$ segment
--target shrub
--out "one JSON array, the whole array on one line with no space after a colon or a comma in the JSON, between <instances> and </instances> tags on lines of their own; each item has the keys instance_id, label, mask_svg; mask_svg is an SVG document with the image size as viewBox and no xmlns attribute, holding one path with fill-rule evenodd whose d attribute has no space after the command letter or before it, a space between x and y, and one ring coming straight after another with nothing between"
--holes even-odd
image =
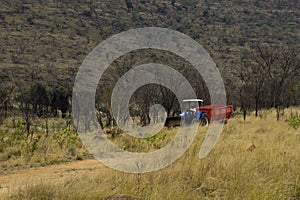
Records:
<instances>
[{"instance_id":1,"label":"shrub","mask_svg":"<svg viewBox=\"0 0 300 200\"><path fill-rule=\"evenodd\" d=\"M33 14L27 17L27 22L31 25L35 24L34 23L33 19L34 20L35 19L35 15L33 12Z\"/></svg>"},{"instance_id":2,"label":"shrub","mask_svg":"<svg viewBox=\"0 0 300 200\"><path fill-rule=\"evenodd\" d=\"M5 16L1 11L0 13L0 19L1 21L5 21Z\"/></svg>"},{"instance_id":3,"label":"shrub","mask_svg":"<svg viewBox=\"0 0 300 200\"><path fill-rule=\"evenodd\" d=\"M300 127L300 116L297 112L295 115L293 112L288 120L288 124L293 128L298 129L296 128Z\"/></svg>"}]
</instances>

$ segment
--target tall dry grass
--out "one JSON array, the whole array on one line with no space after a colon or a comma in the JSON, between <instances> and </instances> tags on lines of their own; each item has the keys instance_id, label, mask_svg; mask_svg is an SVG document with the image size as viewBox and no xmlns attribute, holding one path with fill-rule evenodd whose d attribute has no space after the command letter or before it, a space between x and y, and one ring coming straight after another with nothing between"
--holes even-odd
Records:
<instances>
[{"instance_id":1,"label":"tall dry grass","mask_svg":"<svg viewBox=\"0 0 300 200\"><path fill-rule=\"evenodd\" d=\"M172 200L197 199L256 199L276 200L281 199L300 199L300 131L290 127L286 121L290 111L286 111L285 116L281 121L276 121L276 115L274 111L262 111L260 117L256 118L252 115L244 122L241 116L236 116L228 121L224 128L222 135L214 149L206 158L199 160L198 153L207 128L200 128L196 139L187 152L175 163L159 171L143 174L129 174L120 172L104 167L98 170L94 170L66 179L53 181L40 179L28 180L23 183L16 182L14 186L19 189L9 191L6 195L13 199L100 199L115 194L127 194L141 199L158 200L168 199ZM129 148L134 148L132 143L137 141L126 138L123 142L119 137L115 142ZM172 134L167 128L163 134Z\"/></svg>"}]
</instances>

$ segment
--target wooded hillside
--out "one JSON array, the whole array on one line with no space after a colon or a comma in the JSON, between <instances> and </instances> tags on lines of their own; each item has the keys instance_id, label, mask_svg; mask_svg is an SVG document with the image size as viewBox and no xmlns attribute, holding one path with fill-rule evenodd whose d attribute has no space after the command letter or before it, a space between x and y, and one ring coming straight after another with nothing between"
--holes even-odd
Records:
<instances>
[{"instance_id":1,"label":"wooded hillside","mask_svg":"<svg viewBox=\"0 0 300 200\"><path fill-rule=\"evenodd\" d=\"M299 104L300 95L299 68L300 16L300 6L298 0L277 0L263 1L253 0L249 1L241 0L227 1L215 0L208 1L186 0L172 0L168 1L156 0L123 0L119 1L49 0L2 0L0 10L0 99L0 107L2 111L7 109L16 102L20 105L30 104L29 107L34 109L37 113L54 111L59 109L65 112L69 109L73 83L77 70L84 59L95 46L112 35L133 28L154 26L167 28L179 31L188 35L200 43L210 54L221 71L228 92L228 103L240 106L246 110L264 107L285 106ZM127 55L114 63L111 67L125 66L124 70L141 62L154 61L169 64L175 56L165 52L153 51L143 55L147 58L141 58L142 53L138 52L132 56ZM203 84L194 83L199 97L209 101ZM98 107L107 107L109 100L109 91L105 91L99 86L103 102ZM178 68L189 65L178 58L174 68ZM111 88L116 81L115 77L109 82L102 83ZM168 56L167 61L163 58Z\"/></svg>"}]
</instances>

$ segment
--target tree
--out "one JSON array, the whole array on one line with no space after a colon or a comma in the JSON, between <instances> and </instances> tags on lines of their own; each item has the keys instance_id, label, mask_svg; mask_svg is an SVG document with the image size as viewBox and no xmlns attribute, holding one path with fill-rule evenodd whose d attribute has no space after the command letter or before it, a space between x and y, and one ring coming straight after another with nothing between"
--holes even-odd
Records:
<instances>
[{"instance_id":1,"label":"tree","mask_svg":"<svg viewBox=\"0 0 300 200\"><path fill-rule=\"evenodd\" d=\"M129 9L127 10L132 10L133 8L133 4L131 0L125 0L127 8Z\"/></svg>"},{"instance_id":2,"label":"tree","mask_svg":"<svg viewBox=\"0 0 300 200\"><path fill-rule=\"evenodd\" d=\"M176 0L171 0L171 5L174 6L175 6Z\"/></svg>"},{"instance_id":3,"label":"tree","mask_svg":"<svg viewBox=\"0 0 300 200\"><path fill-rule=\"evenodd\" d=\"M24 121L25 127L27 133L27 137L31 134L32 136L31 127L33 119L35 116L32 107L31 100L32 94L31 96L30 88L23 88L17 93L16 98L18 105L19 108L22 114L22 117Z\"/></svg>"},{"instance_id":4,"label":"tree","mask_svg":"<svg viewBox=\"0 0 300 200\"><path fill-rule=\"evenodd\" d=\"M255 46L250 52L246 53L246 56L242 58L242 64L239 72L241 93L241 106L244 107L245 105L243 100L244 96L254 99L254 105L256 116L258 116L258 110L262 107L275 107L277 111L277 120L279 120L280 114L280 110L283 105L290 105L291 103L289 96L293 91L293 89L297 83L297 77L299 78L300 69L299 60L299 49L283 47L278 47L267 44L260 44ZM251 108L251 104L246 106ZM245 91L248 91L246 95Z\"/></svg>"},{"instance_id":5,"label":"tree","mask_svg":"<svg viewBox=\"0 0 300 200\"><path fill-rule=\"evenodd\" d=\"M250 79L254 94L255 106L255 115L257 118L258 114L258 110L259 110L263 100L264 101L267 99L262 99L263 97L265 87L268 76L268 70L272 68L274 65L276 61L277 57L277 52L267 45L256 45L255 50L251 53L250 57L251 61L250 66L250 73L251 79Z\"/></svg>"},{"instance_id":6,"label":"tree","mask_svg":"<svg viewBox=\"0 0 300 200\"><path fill-rule=\"evenodd\" d=\"M287 48L281 48L278 51L276 62L274 66L268 68L269 81L271 88L271 92L272 102L271 101L272 107L276 107L277 115L277 121L280 117L280 111L281 107L285 101L290 101L286 97L288 96L289 92L291 92L293 88L291 85L288 85L288 80L293 80L299 75L300 71L300 58L299 49L291 48L293 49Z\"/></svg>"},{"instance_id":7,"label":"tree","mask_svg":"<svg viewBox=\"0 0 300 200\"><path fill-rule=\"evenodd\" d=\"M1 123L3 119L7 117L9 109L11 109L13 105L14 96L14 92L15 88L14 84L7 83L4 83L0 84L0 123Z\"/></svg>"},{"instance_id":8,"label":"tree","mask_svg":"<svg viewBox=\"0 0 300 200\"><path fill-rule=\"evenodd\" d=\"M48 115L49 111L50 101L52 94L52 90L46 86L40 83L39 83L32 85L30 89L31 101L32 107L33 105L33 110L39 118L43 116Z\"/></svg>"},{"instance_id":9,"label":"tree","mask_svg":"<svg viewBox=\"0 0 300 200\"><path fill-rule=\"evenodd\" d=\"M56 117L58 115L57 111L60 110L62 113L62 117L65 118L68 111L70 111L71 107L71 103L70 101L71 95L71 91L64 87L58 87L53 90L53 94L50 101L51 111Z\"/></svg>"}]
</instances>

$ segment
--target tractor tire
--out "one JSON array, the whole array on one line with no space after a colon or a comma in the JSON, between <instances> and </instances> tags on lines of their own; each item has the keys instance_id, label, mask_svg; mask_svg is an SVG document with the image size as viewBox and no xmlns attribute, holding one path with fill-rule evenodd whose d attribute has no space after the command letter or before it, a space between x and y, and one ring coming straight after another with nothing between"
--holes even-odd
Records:
<instances>
[{"instance_id":1,"label":"tractor tire","mask_svg":"<svg viewBox=\"0 0 300 200\"><path fill-rule=\"evenodd\" d=\"M210 124L210 120L207 114L205 113L203 113L200 118L199 121L199 125L202 126L208 126Z\"/></svg>"}]
</instances>

